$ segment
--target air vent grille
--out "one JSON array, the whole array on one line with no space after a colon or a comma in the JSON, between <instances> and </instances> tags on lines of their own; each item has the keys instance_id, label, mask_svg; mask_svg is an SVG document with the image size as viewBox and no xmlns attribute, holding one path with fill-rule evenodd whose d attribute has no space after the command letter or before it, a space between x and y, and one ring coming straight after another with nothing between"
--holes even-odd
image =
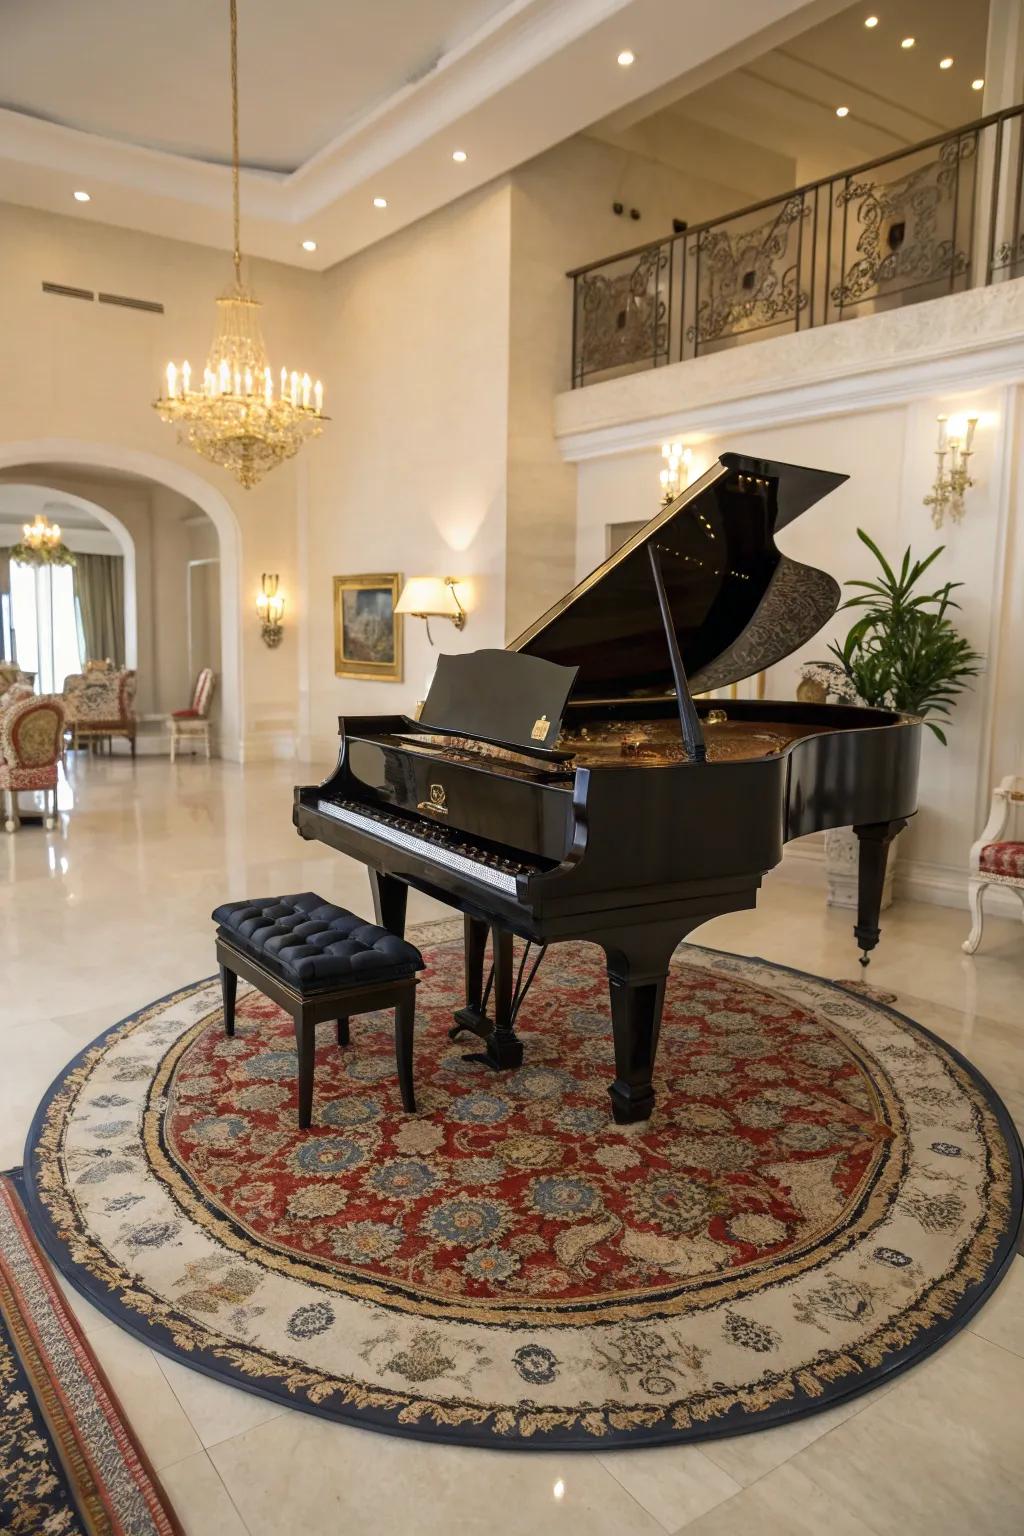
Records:
<instances>
[{"instance_id":1,"label":"air vent grille","mask_svg":"<svg viewBox=\"0 0 1024 1536\"><path fill-rule=\"evenodd\" d=\"M158 314L164 314L164 306L160 302L141 299L126 296L100 292L97 297L99 302Z\"/></svg>"},{"instance_id":2,"label":"air vent grille","mask_svg":"<svg viewBox=\"0 0 1024 1536\"><path fill-rule=\"evenodd\" d=\"M93 301L94 297L93 291L72 286L44 281L41 289L46 293L89 301Z\"/></svg>"}]
</instances>

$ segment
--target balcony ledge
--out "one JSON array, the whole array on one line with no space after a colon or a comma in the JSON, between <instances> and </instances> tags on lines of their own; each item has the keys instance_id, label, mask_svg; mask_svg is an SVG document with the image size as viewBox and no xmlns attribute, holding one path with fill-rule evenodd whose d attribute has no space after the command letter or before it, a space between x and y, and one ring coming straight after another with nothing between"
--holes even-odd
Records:
<instances>
[{"instance_id":1,"label":"balcony ledge","mask_svg":"<svg viewBox=\"0 0 1024 1536\"><path fill-rule=\"evenodd\" d=\"M953 390L1024 381L1024 277L908 306L754 343L571 390L555 396L554 430L563 458L571 462L654 446L670 435L690 434L693 438L766 425L814 419Z\"/></svg>"}]
</instances>

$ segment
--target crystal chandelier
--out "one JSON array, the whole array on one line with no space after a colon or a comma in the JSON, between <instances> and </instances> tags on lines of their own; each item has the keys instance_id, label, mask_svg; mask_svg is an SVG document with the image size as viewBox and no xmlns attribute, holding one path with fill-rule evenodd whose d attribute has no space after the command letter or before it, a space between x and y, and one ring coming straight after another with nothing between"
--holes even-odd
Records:
<instances>
[{"instance_id":1,"label":"crystal chandelier","mask_svg":"<svg viewBox=\"0 0 1024 1536\"><path fill-rule=\"evenodd\" d=\"M75 565L75 555L63 544L60 526L49 522L43 513L38 513L32 523L23 525L21 541L10 550L10 558L14 563L36 566Z\"/></svg>"},{"instance_id":2,"label":"crystal chandelier","mask_svg":"<svg viewBox=\"0 0 1024 1536\"><path fill-rule=\"evenodd\" d=\"M277 391L267 355L259 315L261 304L241 281L237 40L237 0L229 0L232 115L232 159L234 284L230 292L217 299L217 324L200 387L193 388L190 362L167 364L165 393L153 404L163 420L179 426L179 439L207 459L230 470L246 490L254 486L269 470L297 453L306 438L319 436L323 421L323 385L306 374L281 368Z\"/></svg>"}]
</instances>

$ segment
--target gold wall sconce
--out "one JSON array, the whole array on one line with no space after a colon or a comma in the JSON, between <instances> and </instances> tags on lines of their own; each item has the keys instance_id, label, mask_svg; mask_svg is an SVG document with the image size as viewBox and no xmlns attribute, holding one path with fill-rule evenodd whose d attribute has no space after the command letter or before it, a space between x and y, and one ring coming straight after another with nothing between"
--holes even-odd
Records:
<instances>
[{"instance_id":1,"label":"gold wall sconce","mask_svg":"<svg viewBox=\"0 0 1024 1536\"><path fill-rule=\"evenodd\" d=\"M666 462L660 473L661 495L662 506L666 506L676 498L688 482L692 457L691 449L677 442L662 444L662 457Z\"/></svg>"},{"instance_id":2,"label":"gold wall sconce","mask_svg":"<svg viewBox=\"0 0 1024 1536\"><path fill-rule=\"evenodd\" d=\"M937 419L939 428L936 455L937 463L935 480L931 490L923 499L923 504L931 508L934 527L941 527L947 512L952 522L960 522L964 516L966 492L975 484L968 471L978 416L968 417L962 429L955 423L950 423L945 415L939 415ZM947 472L946 459L949 453L949 467Z\"/></svg>"},{"instance_id":3,"label":"gold wall sconce","mask_svg":"<svg viewBox=\"0 0 1024 1536\"><path fill-rule=\"evenodd\" d=\"M279 591L279 575L264 573L261 578L261 590L256 599L256 607L261 626L262 639L269 648L277 648L283 637L283 617L286 601Z\"/></svg>"},{"instance_id":4,"label":"gold wall sconce","mask_svg":"<svg viewBox=\"0 0 1024 1536\"><path fill-rule=\"evenodd\" d=\"M452 577L421 576L411 578L405 583L394 612L422 618L425 622L428 640L433 645L429 622L431 617L446 617L461 631L466 625L466 611L457 594L457 579Z\"/></svg>"}]
</instances>

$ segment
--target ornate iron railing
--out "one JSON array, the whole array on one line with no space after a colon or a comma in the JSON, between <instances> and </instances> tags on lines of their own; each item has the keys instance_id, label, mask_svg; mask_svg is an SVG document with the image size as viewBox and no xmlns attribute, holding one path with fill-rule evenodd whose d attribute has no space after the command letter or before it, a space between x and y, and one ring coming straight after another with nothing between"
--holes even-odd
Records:
<instances>
[{"instance_id":1,"label":"ornate iron railing","mask_svg":"<svg viewBox=\"0 0 1024 1536\"><path fill-rule=\"evenodd\" d=\"M668 237L571 271L574 291L572 362L573 387L775 336L874 313L1024 274L1022 186L1024 179L1024 107L1016 106L914 146Z\"/></svg>"}]
</instances>

